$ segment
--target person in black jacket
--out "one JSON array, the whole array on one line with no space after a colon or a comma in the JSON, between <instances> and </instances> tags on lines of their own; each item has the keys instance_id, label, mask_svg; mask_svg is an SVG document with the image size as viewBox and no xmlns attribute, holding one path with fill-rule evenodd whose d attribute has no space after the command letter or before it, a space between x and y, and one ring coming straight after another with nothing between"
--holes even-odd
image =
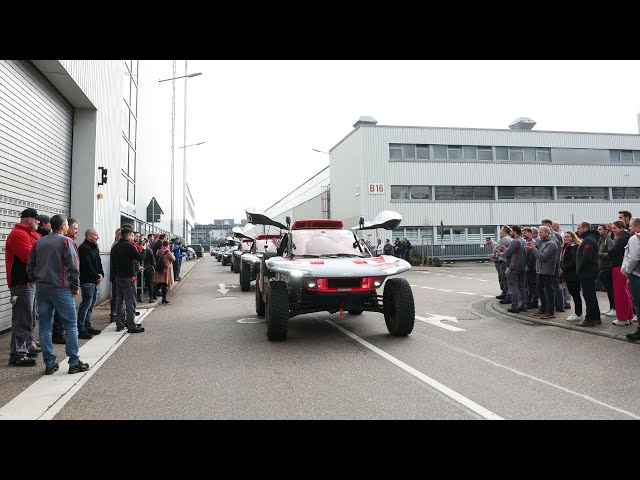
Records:
<instances>
[{"instance_id":1,"label":"person in black jacket","mask_svg":"<svg viewBox=\"0 0 640 480\"><path fill-rule=\"evenodd\" d=\"M123 227L121 233L122 237L118 242L111 250L112 262L115 271L117 296L116 303L117 308L116 327L116 331L124 330L125 322L129 333L135 333L144 332L144 328L137 325L135 321L136 287L136 276L137 272L134 271L134 260L143 263L144 259L144 255L132 244L134 236L132 229L127 227Z\"/></svg>"},{"instance_id":2,"label":"person in black jacket","mask_svg":"<svg viewBox=\"0 0 640 480\"><path fill-rule=\"evenodd\" d=\"M600 312L595 289L595 282L599 272L599 234L597 230L592 230L589 222L584 221L577 224L577 231L582 240L576 252L576 272L579 280L586 306L586 310L585 319L575 325L582 327L594 327L603 323L600 318Z\"/></svg>"},{"instance_id":3,"label":"person in black jacket","mask_svg":"<svg viewBox=\"0 0 640 480\"><path fill-rule=\"evenodd\" d=\"M99 335L101 331L92 327L91 322L92 310L97 300L98 292L98 285L102 282L104 275L98 244L99 235L97 229L90 228L85 231L85 241L78 247L78 251L80 266L80 275L79 279L82 296L82 301L79 308L77 320L78 330L78 338L83 339L91 339L93 335Z\"/></svg>"},{"instance_id":4,"label":"person in black jacket","mask_svg":"<svg viewBox=\"0 0 640 480\"><path fill-rule=\"evenodd\" d=\"M143 246L145 248L144 253L144 259L143 263L144 271L144 280L145 284L148 288L149 296L149 303L153 303L157 298L154 291L153 275L155 271L155 267L154 254L149 244L150 243L144 243Z\"/></svg>"},{"instance_id":5,"label":"person in black jacket","mask_svg":"<svg viewBox=\"0 0 640 480\"><path fill-rule=\"evenodd\" d=\"M570 321L582 321L582 301L580 293L580 283L576 271L576 257L577 249L581 242L574 232L568 231L563 234L563 238L564 242L561 251L561 280L566 286L574 301L574 314L566 318Z\"/></svg>"}]
</instances>

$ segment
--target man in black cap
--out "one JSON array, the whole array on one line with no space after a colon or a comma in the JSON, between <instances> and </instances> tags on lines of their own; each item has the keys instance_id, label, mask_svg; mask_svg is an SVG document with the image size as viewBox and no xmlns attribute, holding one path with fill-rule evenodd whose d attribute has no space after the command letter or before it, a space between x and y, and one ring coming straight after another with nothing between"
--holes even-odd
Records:
<instances>
[{"instance_id":1,"label":"man in black cap","mask_svg":"<svg viewBox=\"0 0 640 480\"><path fill-rule=\"evenodd\" d=\"M38 225L38 215L36 209L28 208L21 213L21 221L14 226L6 241L5 259L7 282L10 289L12 309L12 327L9 366L35 366L38 353L40 349L34 344L30 350L30 341L35 327L36 313L35 299L36 287L35 283L30 281L26 269L31 249L40 235L35 231Z\"/></svg>"},{"instance_id":2,"label":"man in black cap","mask_svg":"<svg viewBox=\"0 0 640 480\"><path fill-rule=\"evenodd\" d=\"M38 214L38 225L37 232L39 233L41 237L48 235L51 231L50 217L49 216L44 214L40 214L39 216Z\"/></svg>"}]
</instances>

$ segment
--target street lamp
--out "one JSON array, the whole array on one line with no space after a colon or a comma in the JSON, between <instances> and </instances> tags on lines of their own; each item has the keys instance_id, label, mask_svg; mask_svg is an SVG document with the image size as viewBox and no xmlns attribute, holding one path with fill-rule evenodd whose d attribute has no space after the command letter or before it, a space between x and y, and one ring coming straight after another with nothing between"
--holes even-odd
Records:
<instances>
[{"instance_id":1,"label":"street lamp","mask_svg":"<svg viewBox=\"0 0 640 480\"><path fill-rule=\"evenodd\" d=\"M180 76L176 76L176 62L174 59L173 64L173 74L170 78L159 80L158 83L160 83L171 80L172 82L172 120L171 143L171 178L170 227L170 231L171 235L174 235L174 215L175 193L175 162L174 158L175 144L175 80L183 78L188 79L202 74L202 72L187 74L187 60L185 60L185 75ZM184 103L184 138L183 143L186 144L186 124L187 102L187 83L185 80ZM186 150L183 151L183 164L186 164ZM183 171L187 167L183 165Z\"/></svg>"},{"instance_id":2,"label":"street lamp","mask_svg":"<svg viewBox=\"0 0 640 480\"><path fill-rule=\"evenodd\" d=\"M183 242L187 243L187 230L186 211L187 193L186 170L186 155L183 164L183 224L183 234L182 238ZM206 143L203 141L196 143L179 147L179 149L185 149L189 147L200 145Z\"/></svg>"}]
</instances>

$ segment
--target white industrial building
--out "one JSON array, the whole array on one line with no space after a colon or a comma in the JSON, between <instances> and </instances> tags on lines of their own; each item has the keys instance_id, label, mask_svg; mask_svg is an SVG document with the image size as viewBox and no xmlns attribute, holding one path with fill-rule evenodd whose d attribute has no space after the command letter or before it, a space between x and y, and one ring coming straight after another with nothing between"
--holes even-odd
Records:
<instances>
[{"instance_id":1,"label":"white industrial building","mask_svg":"<svg viewBox=\"0 0 640 480\"><path fill-rule=\"evenodd\" d=\"M135 60L0 60L0 332L11 326L10 294L6 283L5 252L6 238L26 207L32 207L42 214L71 216L79 221L78 243L84 242L84 230L96 227L100 235L99 245L105 272L109 270L109 253L116 228L127 221L142 233L160 231L188 239L188 226L194 224L193 204L185 177L184 152L177 149L186 141L186 123L184 119L186 88L180 80L159 84L158 79L187 75L187 63L172 61L140 62ZM100 285L99 299L103 300L109 296L109 281ZM162 210L160 217L152 218L146 214L149 204ZM155 131L167 132L160 140L144 141Z\"/></svg>"},{"instance_id":2,"label":"white industrial building","mask_svg":"<svg viewBox=\"0 0 640 480\"><path fill-rule=\"evenodd\" d=\"M535 122L525 117L518 119L505 129L454 128L379 125L372 117L361 117L352 130L330 150L330 165L265 211L282 222L287 215L293 218L332 218L344 220L346 227L357 225L360 217L370 220L381 210L394 210L404 216L400 228L392 232L380 231L368 233L370 240L405 237L414 245L443 244L445 248L438 247L436 254L445 257L485 256L483 245L486 236L496 237L501 225L539 225L541 219L548 218L559 222L563 229L572 229L578 221L586 220L594 224L614 221L621 209L640 215L640 135L630 134L547 131L531 130Z\"/></svg>"}]
</instances>

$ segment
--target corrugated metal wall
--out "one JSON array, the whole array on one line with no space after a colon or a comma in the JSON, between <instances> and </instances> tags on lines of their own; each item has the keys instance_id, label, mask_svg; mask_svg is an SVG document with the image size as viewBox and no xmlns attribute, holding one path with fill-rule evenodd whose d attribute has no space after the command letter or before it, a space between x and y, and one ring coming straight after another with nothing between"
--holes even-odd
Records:
<instances>
[{"instance_id":1,"label":"corrugated metal wall","mask_svg":"<svg viewBox=\"0 0 640 480\"><path fill-rule=\"evenodd\" d=\"M28 207L35 208L38 212L50 215L59 214L68 215L70 206L73 107L35 67L30 61L0 61L0 331L10 327L11 317L10 293L6 283L5 247L6 239L14 225L19 222L21 211Z\"/></svg>"},{"instance_id":2,"label":"corrugated metal wall","mask_svg":"<svg viewBox=\"0 0 640 480\"><path fill-rule=\"evenodd\" d=\"M366 165L370 159L367 152L369 148L364 142L364 137L360 128L350 136L348 142L343 142L330 151L330 180L331 218L344 220L348 218L359 218L362 206L363 192L366 187L367 175L363 176L362 170L367 168ZM359 195L356 195L356 184L359 191Z\"/></svg>"}]
</instances>

